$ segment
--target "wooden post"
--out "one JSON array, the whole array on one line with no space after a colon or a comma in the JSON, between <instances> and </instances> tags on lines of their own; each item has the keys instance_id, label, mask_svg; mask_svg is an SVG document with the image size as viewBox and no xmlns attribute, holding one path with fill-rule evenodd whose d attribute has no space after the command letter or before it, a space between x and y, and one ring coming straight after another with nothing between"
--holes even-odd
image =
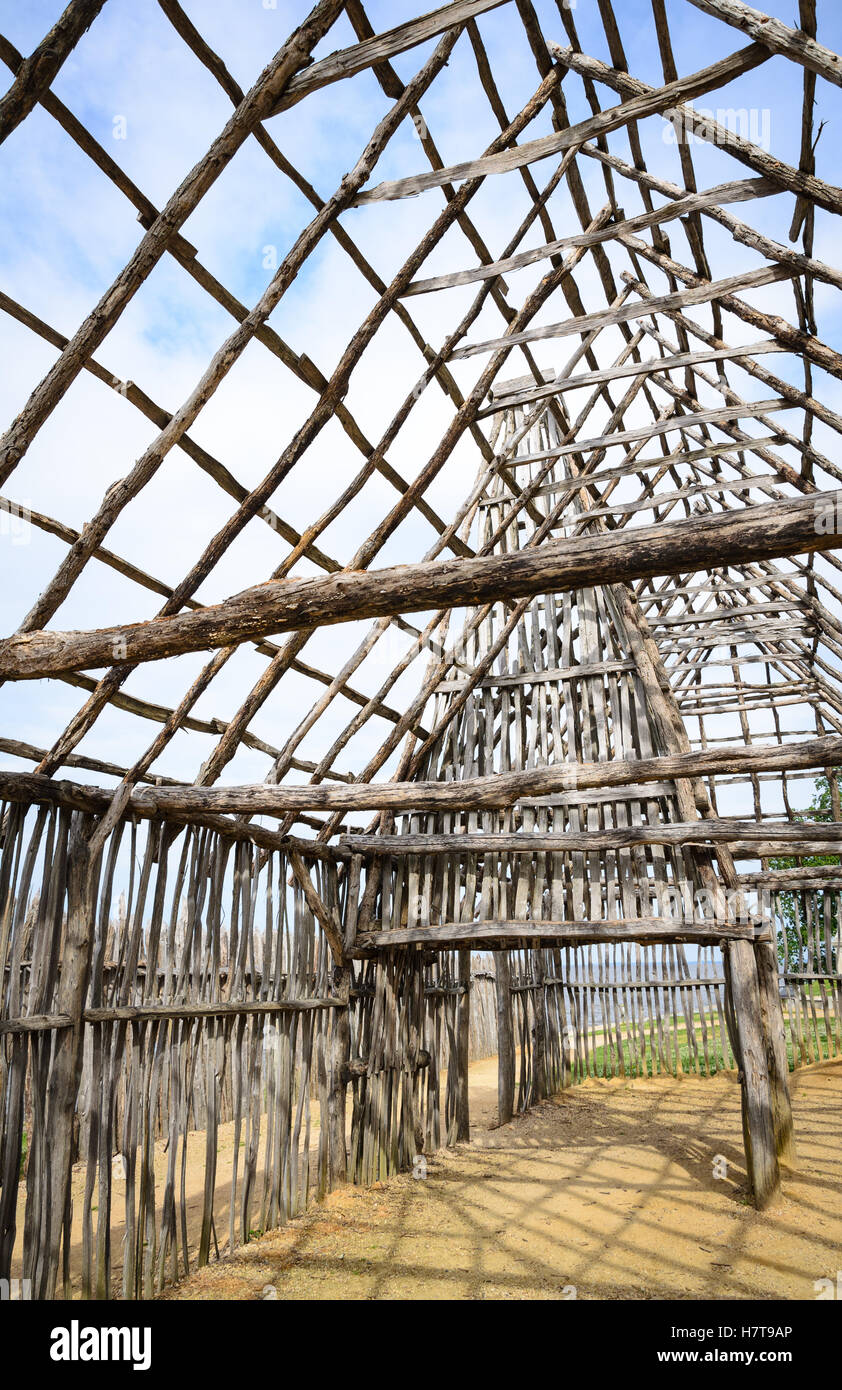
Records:
<instances>
[{"instance_id":1,"label":"wooden post","mask_svg":"<svg viewBox=\"0 0 842 1390\"><path fill-rule=\"evenodd\" d=\"M87 818L76 814L71 828L67 893L67 922L62 954L60 978L56 994L56 1011L74 1019L73 1026L57 1032L54 1057L47 1087L46 1107L50 1140L46 1198L41 1239L35 1268L34 1293L38 1299L53 1299L56 1295L62 1229L68 1212L73 1151L74 1118L82 1065L84 1028L83 1013L88 985L94 928L94 873L86 836Z\"/></svg>"},{"instance_id":2,"label":"wooden post","mask_svg":"<svg viewBox=\"0 0 842 1390\"><path fill-rule=\"evenodd\" d=\"M327 1105L329 1134L328 1145L329 1185L331 1189L344 1183L347 1178L346 1109L350 1056L350 996L351 970L347 968L334 970L334 983L341 997L347 1001L344 1007L338 1007L332 1011L329 1084Z\"/></svg>"},{"instance_id":3,"label":"wooden post","mask_svg":"<svg viewBox=\"0 0 842 1390\"><path fill-rule=\"evenodd\" d=\"M740 1071L743 1123L748 1174L756 1206L761 1210L779 1199L780 1177L775 1135L774 1101L767 1053L760 985L753 947L749 941L731 941L724 952L725 973L732 1005L733 1044Z\"/></svg>"},{"instance_id":4,"label":"wooden post","mask_svg":"<svg viewBox=\"0 0 842 1390\"><path fill-rule=\"evenodd\" d=\"M510 1121L514 1113L515 1059L511 1004L511 973L508 953L501 951L495 957L495 972L498 1044L498 1123L502 1125Z\"/></svg>"},{"instance_id":5,"label":"wooden post","mask_svg":"<svg viewBox=\"0 0 842 1390\"><path fill-rule=\"evenodd\" d=\"M471 949L463 949L458 952L458 976L460 991L457 1007L457 1055L455 1060L457 1068L456 1111L456 1141L470 1141L469 1066L471 964Z\"/></svg>"},{"instance_id":6,"label":"wooden post","mask_svg":"<svg viewBox=\"0 0 842 1390\"><path fill-rule=\"evenodd\" d=\"M534 1023L532 1031L533 1045L533 1086L532 1103L545 1099L548 1093L546 1070L545 1001L544 970L540 954L536 953L533 957L535 964L535 982L537 987L534 992Z\"/></svg>"},{"instance_id":7,"label":"wooden post","mask_svg":"<svg viewBox=\"0 0 842 1390\"><path fill-rule=\"evenodd\" d=\"M331 1189L345 1182L348 1176L348 1152L346 1138L347 1121L346 1117L351 1041L351 999L352 971L348 966L336 964L333 973L334 989L345 1005L333 1010L331 1035L327 1110L329 1131L328 1148L329 1185ZM348 867L344 899L343 946L345 953L353 948L356 937L360 904L361 856L353 855Z\"/></svg>"},{"instance_id":8,"label":"wooden post","mask_svg":"<svg viewBox=\"0 0 842 1390\"><path fill-rule=\"evenodd\" d=\"M777 952L772 942L758 942L754 948L760 992L760 998L771 1084L776 1151L780 1162L791 1168L795 1167L797 1160L794 1137L792 1111L788 1081L788 1061L783 1013L780 995Z\"/></svg>"}]
</instances>

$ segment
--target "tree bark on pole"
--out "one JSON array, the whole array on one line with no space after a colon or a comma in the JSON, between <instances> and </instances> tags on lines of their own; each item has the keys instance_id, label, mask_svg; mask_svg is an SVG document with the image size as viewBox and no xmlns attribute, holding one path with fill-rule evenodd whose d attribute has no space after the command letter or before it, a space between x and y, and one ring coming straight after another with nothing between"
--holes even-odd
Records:
<instances>
[{"instance_id":1,"label":"tree bark on pole","mask_svg":"<svg viewBox=\"0 0 842 1390\"><path fill-rule=\"evenodd\" d=\"M54 1061L50 1071L46 1097L47 1127L50 1139L48 1147L48 1188L33 1282L34 1297L51 1299L56 1296L61 1238L68 1210L73 1154L73 1133L76 1104L82 1068L84 1023L83 1014L89 979L94 930L95 867L91 860L86 835L86 817L76 815L71 829L67 890L67 919L55 1011L72 1017L74 1026L59 1031L56 1036Z\"/></svg>"},{"instance_id":2,"label":"tree bark on pole","mask_svg":"<svg viewBox=\"0 0 842 1390\"><path fill-rule=\"evenodd\" d=\"M495 976L498 1046L498 1123L502 1125L510 1121L514 1111L515 1065L514 1041L512 1020L511 977L510 959L506 952L501 952L495 956Z\"/></svg>"},{"instance_id":3,"label":"tree bark on pole","mask_svg":"<svg viewBox=\"0 0 842 1390\"><path fill-rule=\"evenodd\" d=\"M469 1069L470 1007L471 975L471 949L463 949L458 952L458 976L460 991L457 1008L457 1087L456 1100L457 1142L468 1142L470 1138Z\"/></svg>"}]
</instances>

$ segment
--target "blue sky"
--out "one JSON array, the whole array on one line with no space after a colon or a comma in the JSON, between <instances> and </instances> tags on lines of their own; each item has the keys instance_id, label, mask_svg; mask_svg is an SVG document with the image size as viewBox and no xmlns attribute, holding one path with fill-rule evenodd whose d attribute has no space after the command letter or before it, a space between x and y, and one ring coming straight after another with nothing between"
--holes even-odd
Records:
<instances>
[{"instance_id":1,"label":"blue sky","mask_svg":"<svg viewBox=\"0 0 842 1390\"><path fill-rule=\"evenodd\" d=\"M36 110L0 149L0 288L65 335L72 334L122 268L143 234L132 206L42 108ZM59 74L53 90L157 206L162 206L226 123L233 108L219 86L190 53L153 0L111 0ZM79 528L156 434L153 426L116 394L83 372L40 433L4 491L12 499ZM268 262L282 258L313 213L309 204L251 139L239 152L183 229L205 266L251 308L273 275ZM98 361L172 411L186 396L235 324L173 260L164 258L95 355ZM247 349L190 432L248 487L262 478L316 401L313 394L256 342ZM232 501L177 448L108 535L107 545L166 582L177 582L232 510ZM375 124L390 106L370 71L324 90L267 123L284 153L326 198L358 157ZM329 375L348 339L376 301L374 293L332 238L326 237L270 318L280 336ZM251 85L307 8L280 0L274 10L255 0L187 0L185 10L243 87ZM499 131L477 78L472 48L465 34L420 107L446 164L477 155ZM393 316L382 327L352 378L347 404L370 439L375 441L424 366L417 349ZM789 164L799 164L802 71L776 56L696 106L767 111L773 152ZM439 189L416 198L351 210L341 220L385 280L389 280L444 204ZM359 467L360 456L333 421L272 499L278 511L299 529L312 521ZM65 553L64 543L33 528L25 543L7 527L0 535L2 631L13 632ZM90 627L149 618L158 610L158 598L92 561L52 625ZM48 747L81 703L80 692L59 681L0 689L0 721L7 734ZM507 112L514 116L538 85L538 72L512 3L478 20ZM11 420L55 358L55 350L5 315L1 318L0 419ZM211 602L267 577L287 552L285 543L255 520L199 592ZM747 40L680 0L668 5L677 71L688 74L743 46ZM436 386L427 390L388 457L405 478L413 478L437 445L452 412ZM493 253L499 254L528 205L519 175L488 179L469 209ZM323 539L324 548L344 563L396 500L390 485L376 477ZM663 80L648 0L619 0L615 7L630 69L655 85ZM109 709L78 750L123 763L139 755L156 728ZM257 716L254 730L277 745L314 700L317 689L291 672ZM231 717L265 663L246 649L235 656L196 709L203 716ZM62 12L62 0L1 1L2 33L27 54ZM197 653L136 672L126 690L166 704L176 702L205 659ZM839 90L818 79L816 123L827 122L817 149L818 174L829 183L842 184ZM474 286L408 301L413 317L434 348L472 300ZM471 485L479 461L475 445L463 439L428 495L443 516L451 515ZM408 120L385 150L372 184L429 167ZM785 243L794 199L785 193L733 209L765 234ZM394 534L375 564L401 563L422 556L434 539L430 526L414 513ZM659 116L639 125L650 171L679 183L680 163ZM705 241L717 279L762 262L708 220ZM315 635L303 658L334 671L366 630L356 625ZM215 743L208 735L180 734L158 769L190 780ZM751 173L711 146L695 144L692 154L700 189ZM573 13L584 51L607 62L609 54L596 0L578 0ZM422 269L428 275L476 264L475 254L454 227ZM316 758L353 712L340 698L300 754ZM399 655L398 638L377 647L354 684L372 690ZM403 0L373 0L366 8L378 32L411 17L419 7ZM819 336L840 341L836 290L815 286ZM778 284L745 295L751 302L796 321L792 289ZM818 0L819 40L842 51L842 6ZM258 780L267 772L267 759L244 748L226 770L226 781ZM838 264L838 238L829 214L817 212L815 255ZM347 767L359 767L387 731L377 720L347 749ZM590 257L576 274L587 310L602 308L604 296ZM590 115L581 80L570 73L563 83L572 120ZM567 44L554 0L536 3L546 37ZM558 235L579 229L566 191L550 206ZM580 161L592 209L604 202L604 184L596 162ZM510 277L511 302L518 305L542 274L540 264ZM317 57L355 41L344 15L317 49ZM500 333L503 320L490 304L469 333L476 340ZM394 67L409 80L435 45L431 43L396 58ZM815 393L841 411L840 383L816 371ZM571 346L549 342L535 348L541 366L561 366ZM410 700L422 673L416 662L389 701L398 706ZM453 368L463 391L475 381L485 359L473 358ZM692 263L684 233L675 222L668 228L676 258ZM535 322L559 321L569 312L557 292ZM794 0L767 0L767 10L793 24ZM801 364L778 356L773 369L801 384ZM739 372L733 383L749 399L769 392ZM642 208L638 191L624 182L621 198L629 216ZM521 138L549 133L549 112L543 111ZM835 457L835 438L818 424L816 446ZM730 319L731 340L748 342L759 335ZM610 137L611 152L629 159L626 133ZM556 165L549 159L532 167L540 187ZM609 334L599 353L606 364L621 343ZM615 273L630 268L627 258L611 249ZM525 370L514 354L504 376ZM541 233L534 227L523 244L537 245ZM603 106L616 99L600 88Z\"/></svg>"}]
</instances>

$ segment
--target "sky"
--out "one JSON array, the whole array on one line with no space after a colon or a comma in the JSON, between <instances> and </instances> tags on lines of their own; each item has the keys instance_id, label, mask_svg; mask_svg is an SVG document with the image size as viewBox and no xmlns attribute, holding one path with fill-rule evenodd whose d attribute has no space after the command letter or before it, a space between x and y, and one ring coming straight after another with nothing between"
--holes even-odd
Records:
<instances>
[{"instance_id":1,"label":"sky","mask_svg":"<svg viewBox=\"0 0 842 1390\"><path fill-rule=\"evenodd\" d=\"M38 107L0 148L0 290L66 336L72 335L125 265L144 234L133 207L48 113ZM232 104L152 0L109 0L54 82L53 91L156 206L162 207L229 120ZM79 529L157 434L156 428L115 391L83 372L45 424L3 491L11 501ZM250 309L313 214L313 208L252 139L241 148L181 230L203 265ZM134 382L170 412L190 393L236 323L171 257L163 258L94 355L117 380ZM315 404L316 396L260 343L250 344L189 432L248 488L262 479ZM169 585L179 581L235 507L233 501L178 448L110 530L105 545ZM370 70L316 93L266 123L286 158L327 198L359 157L374 127L391 106ZM329 376L377 296L335 240L325 237L268 320L280 337ZM308 8L288 0L186 0L184 10L245 90L253 83ZM446 165L477 156L498 133L465 33L420 107ZM697 104L697 108L746 110L776 156L798 167L802 69L778 56ZM355 369L345 403L373 443L424 369L423 357L405 329L390 315ZM357 471L362 457L334 419L281 484L271 505L298 529L310 524ZM351 209L340 219L381 277L389 281L445 204L439 188L412 198ZM66 542L8 518L0 526L0 629L14 632L66 553ZM92 560L50 626L90 628L151 618L162 599ZM61 681L41 681L0 688L0 731L48 748L82 703L82 692ZM478 19L507 114L513 116L536 90L540 76L512 3ZM5 313L0 316L0 419L10 423L56 358L56 350ZM197 592L202 601L215 602L270 576L289 547L261 521L253 520ZM676 66L686 75L745 45L745 39L681 0L667 0ZM409 481L425 466L453 414L435 383L423 393L388 460ZM469 209L492 254L499 256L529 205L519 174L488 178ZM398 499L393 487L376 475L318 543L343 565ZM76 751L126 765L143 752L158 726L108 708ZM631 71L653 85L663 81L648 0L618 0L614 7ZM277 747L322 690L291 671L258 713L251 728ZM229 719L266 665L263 656L242 648L195 707L198 717ZM138 669L125 690L165 705L176 703L206 661L200 652ZM0 0L0 32L27 55L63 11L61 0ZM436 349L473 300L475 285L406 301L425 340ZM829 183L842 184L839 89L817 82L817 173ZM427 495L439 514L449 519L470 488L480 461L475 443L463 437ZM429 168L412 122L405 121L380 158L367 186ZM414 511L375 558L376 567L420 559L436 539L431 526ZM315 633L302 657L332 674L361 639L368 625L352 624ZM639 124L648 169L677 183L682 175L670 129L658 115ZM190 781L217 741L212 735L181 732L154 769ZM766 235L786 243L794 198L783 193L732 209ZM716 279L764 263L708 219L705 242ZM693 156L699 189L752 174L719 150L694 143ZM424 277L476 265L476 254L454 226L421 268ZM405 640L392 631L352 679L356 688L372 692L404 650ZM319 758L355 710L339 697L297 751L302 758ZM573 12L585 52L610 61L597 0L578 0ZM337 762L347 772L364 765L390 728L372 719ZM366 12L378 33L414 16L416 0L371 0ZM260 781L269 769L267 756L242 747L224 771L225 782ZM792 289L784 283L746 292L747 301L796 322ZM818 336L839 342L838 292L816 284ZM818 39L842 52L842 6L818 0ZM830 214L817 211L814 255L838 264L838 238ZM602 308L605 297L590 256L575 275L587 311ZM565 189L549 204L557 236L580 230ZM518 307L547 266L541 263L508 276L511 302ZM534 346L540 366L559 370L573 349L574 339ZM400 709L411 700L423 674L424 660L412 665L387 702ZM489 302L467 335L478 342L503 332L502 318ZM590 114L581 80L570 72L563 83L572 121ZM344 14L314 52L317 58L356 41ZM579 161L593 211L606 200L601 172L595 161ZM393 60L400 77L408 81L436 46L434 40ZM842 383L816 369L814 393L842 413ZM536 3L546 37L567 45L554 0ZM461 390L469 391L487 360L479 355L453 365ZM535 324L562 321L570 311L557 291L534 319ZM801 363L784 354L771 359L773 371L801 385ZM747 399L764 398L769 390L736 370L730 380ZM684 231L674 222L668 228L675 258L692 264ZM831 458L837 455L833 433L817 423L813 443ZM607 365L623 341L609 330L600 341L600 360ZM766 0L766 10L792 25L793 0ZM546 108L520 137L529 140L552 130ZM627 215L643 210L638 190L621 183ZM757 331L730 318L731 341L754 341ZM556 159L531 166L539 188L551 176ZM630 158L627 134L610 136L612 153ZM514 352L501 376L522 375L524 359ZM631 409L627 426L645 421L642 402ZM630 262L612 247L616 275ZM654 268L649 282L657 293L667 284ZM786 425L799 434L802 418L792 411ZM32 764L5 756L4 765L26 769ZM521 245L542 240L536 224ZM101 774L73 773L81 780L107 781ZM305 559L293 573L316 572ZM615 99L600 87L604 107Z\"/></svg>"}]
</instances>

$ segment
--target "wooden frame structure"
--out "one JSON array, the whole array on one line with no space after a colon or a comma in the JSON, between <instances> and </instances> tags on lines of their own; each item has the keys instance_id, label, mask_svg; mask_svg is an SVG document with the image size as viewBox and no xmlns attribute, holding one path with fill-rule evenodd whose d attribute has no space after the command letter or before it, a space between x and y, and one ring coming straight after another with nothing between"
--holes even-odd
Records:
<instances>
[{"instance_id":1,"label":"wooden frame structure","mask_svg":"<svg viewBox=\"0 0 842 1390\"><path fill-rule=\"evenodd\" d=\"M817 173L816 88L838 101L842 60L817 37L815 0L800 0L797 31L735 0L682 0L718 57L680 76L664 0L650 0L661 79L646 83L627 71L622 4L591 7L609 63L585 52L575 10L561 0L456 0L376 35L360 0L318 0L246 92L176 0L157 0L164 19L232 105L225 128L160 209L51 89L58 72L105 8L105 0L73 0L29 58L0 36L11 85L0 103L0 143L38 106L134 207L142 230L131 258L69 337L0 289L3 316L53 348L54 360L0 440L0 509L19 515L13 486L42 427L85 372L153 426L150 442L79 529L31 505L25 523L63 548L17 629L0 640L0 682L46 681L81 691L79 708L43 749L4 729L0 863L0 1115L0 1278L17 1268L37 1293L148 1296L212 1251L284 1219L339 1180L370 1181L470 1132L467 1073L477 950L492 952L501 1119L580 1075L590 1024L570 1001L603 998L602 1041L652 995L633 1032L632 1061L667 997L689 1040L718 1017L720 1055L740 1069L748 1182L759 1207L775 1199L794 1148L776 938L784 909L807 923L783 975L823 1002L826 1046L842 1050L839 873L798 864L840 850L842 819L835 769L842 763L842 594L837 576L842 472L829 445L842 430L826 380L842 378L842 355L820 335L817 291L842 289L842 271L815 255L827 220L842 213L842 190ZM251 308L226 289L182 230L248 140L312 210ZM110 332L164 257L229 316L229 331L185 401L171 412L106 366ZM205 407L252 344L311 395L265 476L247 483L191 433ZM106 545L175 449L230 499L227 516L177 583L166 582ZM286 295L330 238L373 302L329 374L296 347ZM352 168L323 196L284 153L284 114L304 102L354 103L358 81L377 94L379 118ZM693 104L767 66L798 76L804 116L798 167ZM491 141L449 165L423 115L453 62L494 123ZM354 376L393 325L419 355L378 439L366 434ZM119 575L151 605L145 621L62 631L61 606L92 565ZM348 455L347 479L335 500L317 496L304 525L285 518L285 490L330 431ZM272 571L215 603L197 595L252 524L270 529L277 549ZM362 249L383 204L415 198L413 245L387 281ZM124 767L96 751L98 720L115 712L157 729ZM512 115L489 56L501 32L532 65L532 87ZM183 1165L190 1130L206 1132L204 1205L195 1243L186 1226ZM197 712L242 652L254 679L228 719ZM172 708L131 687L150 662L191 673ZM832 815L818 830L802 823L793 781L827 776ZM234 1164L224 1232L216 1192L220 1123L233 1125ZM415 163L399 178L381 178L377 164L412 122ZM435 392L441 437L423 457L406 444ZM125 1182L124 1258L116 1271L109 1220L116 1182ZM202 747L192 782L166 770L174 739ZM334 557L331 527L346 514L376 522ZM272 742L263 719L294 685L288 733ZM509 233L505 246L484 238L479 211L495 199ZM434 347L425 305L450 302L447 335ZM341 656L320 666L307 649L330 626ZM779 215L780 241L747 220L756 202ZM654 143L671 154L675 182L646 167ZM262 761L262 781L230 778L244 753ZM697 163L717 177L699 191ZM84 1165L82 1215L73 1174Z\"/></svg>"}]
</instances>

